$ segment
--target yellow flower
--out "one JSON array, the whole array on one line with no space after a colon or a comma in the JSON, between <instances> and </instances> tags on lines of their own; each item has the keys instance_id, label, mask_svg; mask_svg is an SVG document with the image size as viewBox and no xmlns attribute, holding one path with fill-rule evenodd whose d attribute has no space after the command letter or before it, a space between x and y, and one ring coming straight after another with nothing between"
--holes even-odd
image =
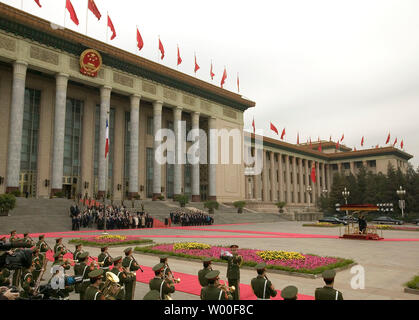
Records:
<instances>
[{"instance_id":1,"label":"yellow flower","mask_svg":"<svg viewBox=\"0 0 419 320\"><path fill-rule=\"evenodd\" d=\"M201 243L193 242L188 242L184 243L177 243L173 245L173 249L176 250L180 250L184 249L188 250L197 249L210 249L211 247L210 245Z\"/></svg>"},{"instance_id":2,"label":"yellow flower","mask_svg":"<svg viewBox=\"0 0 419 320\"><path fill-rule=\"evenodd\" d=\"M255 253L262 258L264 260L293 260L295 259L302 260L306 258L298 252L274 251L273 251L268 250L264 251L259 251Z\"/></svg>"}]
</instances>

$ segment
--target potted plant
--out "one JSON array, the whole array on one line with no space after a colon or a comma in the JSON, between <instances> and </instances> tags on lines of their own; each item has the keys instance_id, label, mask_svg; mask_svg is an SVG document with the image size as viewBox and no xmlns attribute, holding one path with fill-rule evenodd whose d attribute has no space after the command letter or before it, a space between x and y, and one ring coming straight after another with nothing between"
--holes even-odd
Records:
<instances>
[{"instance_id":1,"label":"potted plant","mask_svg":"<svg viewBox=\"0 0 419 320\"><path fill-rule=\"evenodd\" d=\"M245 207L246 203L245 201L237 201L233 203L234 207L238 209L238 212L239 214L243 213L243 208Z\"/></svg>"},{"instance_id":2,"label":"potted plant","mask_svg":"<svg viewBox=\"0 0 419 320\"><path fill-rule=\"evenodd\" d=\"M0 195L0 216L8 216L9 211L15 208L16 202L16 197L12 194L2 194L4 195Z\"/></svg>"},{"instance_id":3,"label":"potted plant","mask_svg":"<svg viewBox=\"0 0 419 320\"><path fill-rule=\"evenodd\" d=\"M186 195L177 195L174 199L175 201L179 203L180 207L184 208L189 201L189 197Z\"/></svg>"},{"instance_id":4,"label":"potted plant","mask_svg":"<svg viewBox=\"0 0 419 320\"><path fill-rule=\"evenodd\" d=\"M283 213L284 212L283 208L285 207L286 203L287 202L279 201L281 202L277 202L276 205L279 209L279 213Z\"/></svg>"},{"instance_id":5,"label":"potted plant","mask_svg":"<svg viewBox=\"0 0 419 320\"><path fill-rule=\"evenodd\" d=\"M217 201L213 201L214 200L210 201L206 201L204 204L204 208L207 208L209 213L210 214L214 214L214 209L218 210L219 206L219 203Z\"/></svg>"},{"instance_id":6,"label":"potted plant","mask_svg":"<svg viewBox=\"0 0 419 320\"><path fill-rule=\"evenodd\" d=\"M161 201L163 201L165 199L164 196L165 195L161 195L157 198Z\"/></svg>"}]
</instances>

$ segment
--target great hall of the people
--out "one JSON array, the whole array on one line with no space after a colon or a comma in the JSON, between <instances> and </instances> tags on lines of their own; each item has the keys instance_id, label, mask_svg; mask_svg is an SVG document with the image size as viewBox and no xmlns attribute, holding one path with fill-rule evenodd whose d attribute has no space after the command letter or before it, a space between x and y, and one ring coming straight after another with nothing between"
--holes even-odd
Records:
<instances>
[{"instance_id":1,"label":"great hall of the people","mask_svg":"<svg viewBox=\"0 0 419 320\"><path fill-rule=\"evenodd\" d=\"M263 137L263 172L256 176L245 176L245 166L241 164L160 164L155 160L154 151L160 144L153 139L160 128L168 128L178 133L180 121L185 121L187 130L199 128L207 132L211 129L238 129L245 136L243 118L245 110L255 107L255 103L239 95L112 46L67 29L53 28L50 22L0 3L0 194L17 189L34 197L47 198L60 192L71 198L78 195L92 197L110 194L113 199L118 200L138 195L143 199L163 195L166 199L178 194L188 194L194 202L215 199L223 203L244 199L270 203L281 200L288 204L303 205L314 201L325 190L330 190L334 172L356 173L362 165L372 172L386 172L389 163L403 171L407 170L407 161L413 157L402 150L391 147L355 151L342 145L336 150L335 143L323 141L321 152L317 150L317 143L298 145ZM106 118L109 125L109 154L105 160ZM309 178L313 163L316 171L317 181L313 184ZM83 65L86 49L95 61ZM307 196L309 184L312 188L311 197ZM177 144L181 136L176 135ZM207 147L211 153L211 142Z\"/></svg>"}]
</instances>

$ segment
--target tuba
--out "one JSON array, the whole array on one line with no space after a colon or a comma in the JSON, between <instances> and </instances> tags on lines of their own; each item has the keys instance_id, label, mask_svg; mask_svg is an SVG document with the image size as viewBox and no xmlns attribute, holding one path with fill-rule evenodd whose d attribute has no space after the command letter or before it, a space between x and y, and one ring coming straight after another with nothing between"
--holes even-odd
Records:
<instances>
[{"instance_id":1,"label":"tuba","mask_svg":"<svg viewBox=\"0 0 419 320\"><path fill-rule=\"evenodd\" d=\"M119 283L119 278L114 273L110 272L106 272L106 279L102 292L106 299L111 299L115 300L114 296L117 296L120 290L121 290L121 286L117 283Z\"/></svg>"}]
</instances>

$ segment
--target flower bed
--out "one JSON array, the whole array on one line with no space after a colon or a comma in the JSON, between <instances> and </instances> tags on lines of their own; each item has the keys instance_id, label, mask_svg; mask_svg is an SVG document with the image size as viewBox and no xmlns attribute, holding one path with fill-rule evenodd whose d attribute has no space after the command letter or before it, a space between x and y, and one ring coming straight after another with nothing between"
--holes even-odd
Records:
<instances>
[{"instance_id":1,"label":"flower bed","mask_svg":"<svg viewBox=\"0 0 419 320\"><path fill-rule=\"evenodd\" d=\"M410 227L387 225L373 225L369 227L372 228L380 230L390 230L407 231L419 231L419 228L415 227Z\"/></svg>"},{"instance_id":2,"label":"flower bed","mask_svg":"<svg viewBox=\"0 0 419 320\"><path fill-rule=\"evenodd\" d=\"M109 235L103 235L101 236L90 236L92 237L73 239L68 242L71 243L76 244L78 243L89 246L99 246L101 247L105 245L110 246L127 245L134 244L138 245L139 244L150 244L154 242L149 239L145 239L134 236Z\"/></svg>"},{"instance_id":3,"label":"flower bed","mask_svg":"<svg viewBox=\"0 0 419 320\"><path fill-rule=\"evenodd\" d=\"M322 257L310 254L303 254L294 252L276 251L263 251L251 249L239 249L237 253L243 257L243 266L253 267L262 262L267 263L267 268L292 272L315 274L321 273L327 269L333 269L343 267L351 264L355 261L336 257ZM213 261L226 263L226 261L219 258L222 250L230 251L229 248L218 246L212 246L208 249L176 249L177 244L161 244L157 245L144 247L137 247L134 249L138 252L158 254L163 254L191 259L197 259L212 258Z\"/></svg>"},{"instance_id":4,"label":"flower bed","mask_svg":"<svg viewBox=\"0 0 419 320\"><path fill-rule=\"evenodd\" d=\"M319 223L303 224L303 227L336 227L343 226L343 224L335 224L324 222L317 222Z\"/></svg>"},{"instance_id":5,"label":"flower bed","mask_svg":"<svg viewBox=\"0 0 419 320\"><path fill-rule=\"evenodd\" d=\"M184 249L188 250L197 249L210 249L211 247L211 246L206 244L193 242L189 242L185 243L177 243L173 245L173 249L176 250L180 250Z\"/></svg>"}]
</instances>

